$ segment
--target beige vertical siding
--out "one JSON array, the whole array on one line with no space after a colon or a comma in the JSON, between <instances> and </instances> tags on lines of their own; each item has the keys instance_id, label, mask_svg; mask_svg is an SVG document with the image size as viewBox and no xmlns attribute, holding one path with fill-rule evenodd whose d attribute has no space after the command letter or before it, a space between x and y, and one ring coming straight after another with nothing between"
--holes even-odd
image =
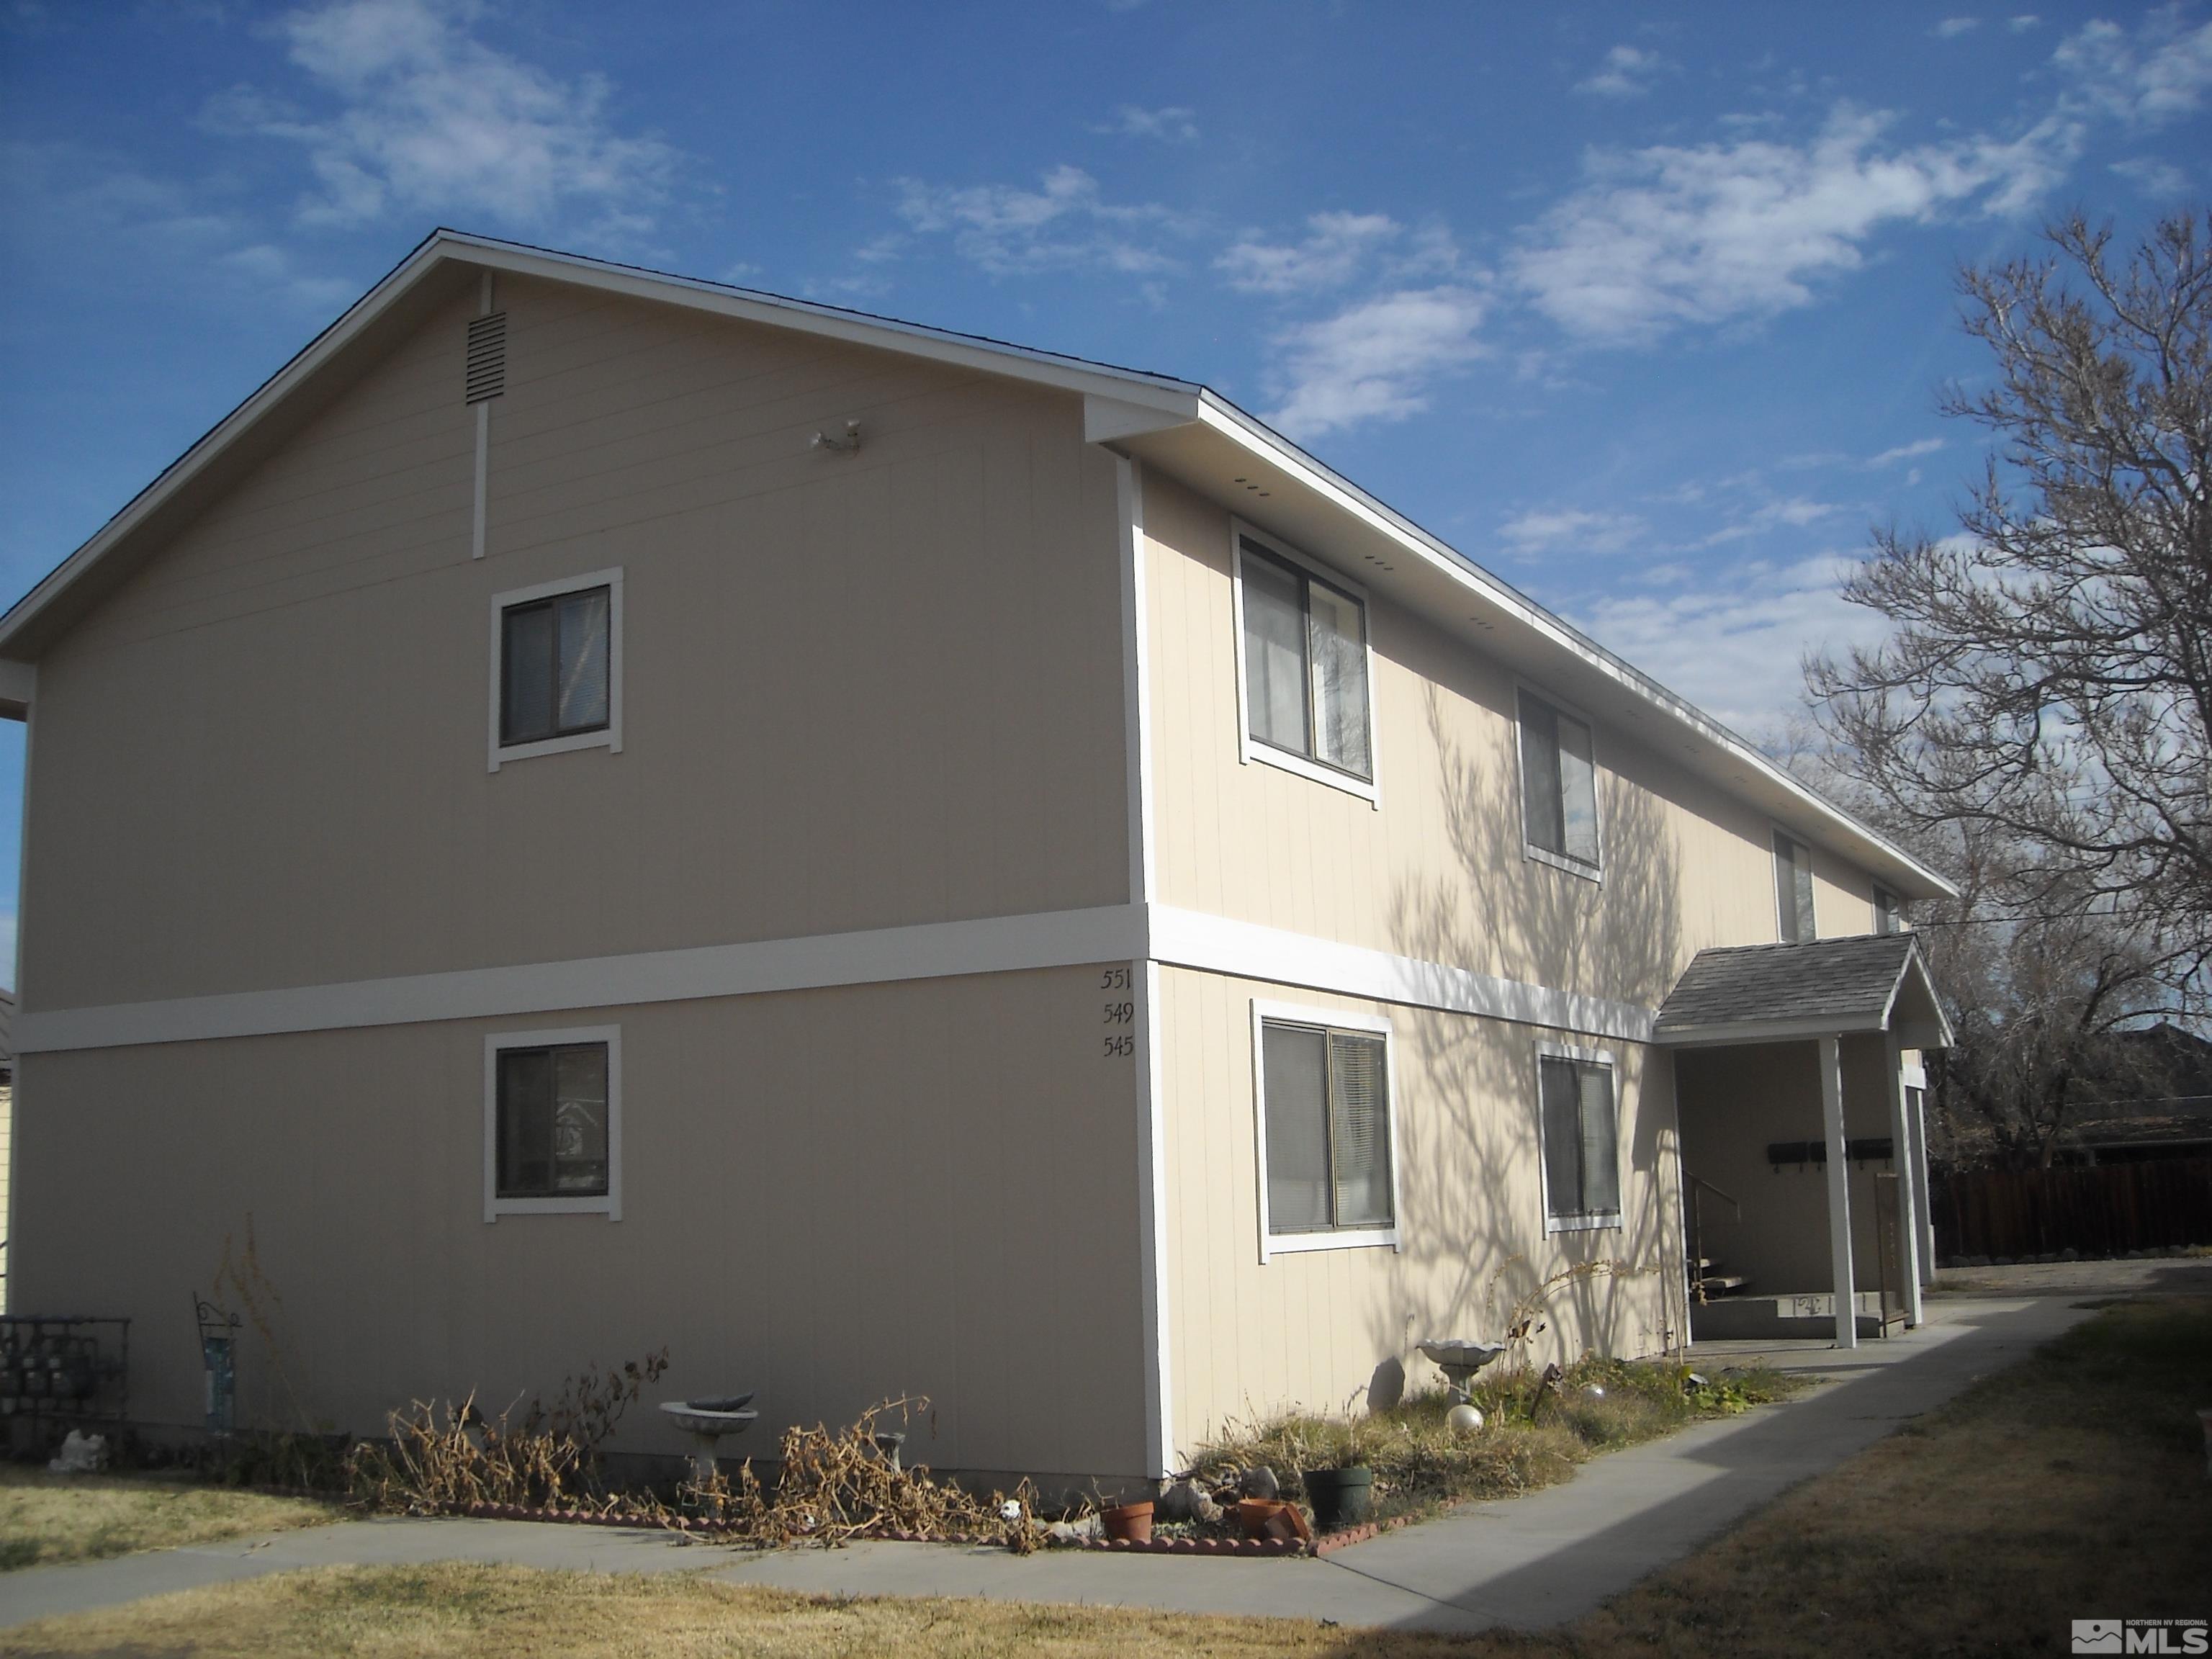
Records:
<instances>
[{"instance_id":1,"label":"beige vertical siding","mask_svg":"<svg viewBox=\"0 0 2212 1659\"><path fill-rule=\"evenodd\" d=\"M197 1422L202 1397L186 1292L207 1292L228 1242L235 1255L250 1218L283 1345L284 1379L251 1339L240 1378L241 1409L259 1424L309 1419L368 1432L411 1395L475 1391L493 1405L557 1387L567 1372L670 1346L674 1364L654 1399L757 1388L763 1419L744 1450L769 1451L787 1424L842 1419L895 1395L930 1396L912 1451L943 1467L1116 1476L1143 1472L1134 1061L1102 1057L1096 968L467 1023L25 1056L33 1113L21 1134L20 1305L132 1316L132 1414L155 1424ZM623 1037L623 1216L483 1216L483 1039L487 1031L618 1023ZM648 1403L623 1435L630 1449L684 1450Z\"/></svg>"},{"instance_id":2,"label":"beige vertical siding","mask_svg":"<svg viewBox=\"0 0 2212 1659\"><path fill-rule=\"evenodd\" d=\"M492 404L488 558L469 557L474 420L461 398L465 302L435 315L189 528L41 660L24 987L31 1009L102 1004L1119 902L1127 896L1115 461L1082 441L1080 400L919 362L557 285L503 278L510 327L508 392ZM626 571L625 748L548 756L486 773L489 602L495 593L617 565ZM862 420L857 457L811 450L813 431Z\"/></svg>"},{"instance_id":3,"label":"beige vertical siding","mask_svg":"<svg viewBox=\"0 0 2212 1659\"><path fill-rule=\"evenodd\" d=\"M1596 726L1605 879L1599 884L1524 857L1516 748L1516 679L1510 672L1389 601L1371 603L1380 805L1259 762L1240 765L1229 514L1156 471L1146 484L1161 897L1167 902L1563 988L1656 1006L1698 948L1777 939L1769 820L1668 763L1637 732ZM1819 908L1823 933L1864 933L1872 924L1866 878L1823 856Z\"/></svg>"},{"instance_id":4,"label":"beige vertical siding","mask_svg":"<svg viewBox=\"0 0 2212 1659\"><path fill-rule=\"evenodd\" d=\"M1173 1437L1186 1454L1231 1421L1293 1406L1335 1412L1395 1364L1415 1388L1438 1381L1415 1346L1431 1337L1496 1340L1504 1307L1574 1262L1616 1258L1630 1264L1629 1276L1585 1279L1559 1291L1534 1358L1571 1358L1587 1346L1626 1356L1657 1351L1682 1320L1673 1103L1666 1059L1632 1044L1599 1044L1498 1021L1425 1012L1184 970L1162 971L1161 1014L1169 1197L1166 1212ZM1392 1024L1401 1246L1261 1255L1251 1015L1254 1000L1385 1017ZM1539 1165L1535 1042L1542 1036L1606 1048L1617 1058L1624 1228L1547 1236Z\"/></svg>"}]
</instances>

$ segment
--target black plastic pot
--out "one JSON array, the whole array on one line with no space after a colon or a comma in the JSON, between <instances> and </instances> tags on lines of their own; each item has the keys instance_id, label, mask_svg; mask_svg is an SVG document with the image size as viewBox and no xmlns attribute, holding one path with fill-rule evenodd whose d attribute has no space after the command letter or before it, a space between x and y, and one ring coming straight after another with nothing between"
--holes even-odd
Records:
<instances>
[{"instance_id":1,"label":"black plastic pot","mask_svg":"<svg viewBox=\"0 0 2212 1659\"><path fill-rule=\"evenodd\" d=\"M1314 1514L1316 1530L1326 1532L1363 1523L1373 1514L1371 1470L1364 1466L1342 1468L1308 1470L1303 1474L1303 1484Z\"/></svg>"}]
</instances>

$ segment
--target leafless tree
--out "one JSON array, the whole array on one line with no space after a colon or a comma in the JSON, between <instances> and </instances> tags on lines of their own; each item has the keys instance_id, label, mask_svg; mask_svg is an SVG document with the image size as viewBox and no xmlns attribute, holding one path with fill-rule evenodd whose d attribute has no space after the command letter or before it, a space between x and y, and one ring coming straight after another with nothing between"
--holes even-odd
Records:
<instances>
[{"instance_id":1,"label":"leafless tree","mask_svg":"<svg viewBox=\"0 0 2212 1659\"><path fill-rule=\"evenodd\" d=\"M2161 222L2123 266L2111 255L2109 233L2075 218L2050 229L2051 256L1963 273L1967 330L1991 349L1996 374L1980 389L1951 388L1942 408L1995 434L1985 472L1959 511L1960 533L1939 538L1883 530L1843 590L1893 624L1881 645L1808 662L1806 679L1829 759L1879 805L1878 816L1954 862L1981 858L2004 872L1980 896L2015 975L2098 974L2049 927L2094 933L2163 988L2166 1008L2204 1012L2212 1001L2212 217L2187 214Z\"/></svg>"}]
</instances>

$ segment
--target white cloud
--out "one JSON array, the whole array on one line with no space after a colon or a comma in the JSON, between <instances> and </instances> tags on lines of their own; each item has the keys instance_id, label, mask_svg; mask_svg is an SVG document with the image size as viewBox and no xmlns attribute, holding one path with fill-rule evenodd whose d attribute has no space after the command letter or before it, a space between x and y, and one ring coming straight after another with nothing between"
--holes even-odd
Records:
<instances>
[{"instance_id":1,"label":"white cloud","mask_svg":"<svg viewBox=\"0 0 2212 1659\"><path fill-rule=\"evenodd\" d=\"M1863 264L1863 244L1887 223L1929 221L1943 210L1976 202L1989 211L2008 211L2030 202L2057 178L2076 136L2070 126L2050 120L2008 143L1981 137L1900 149L1881 143L1889 117L1840 106L1813 142L1801 147L1769 140L1593 155L1587 163L1588 184L1534 222L1510 262L1512 278L1539 309L1573 333L1622 343L1651 339L1676 325L1762 319L1810 302L1818 282Z\"/></svg>"},{"instance_id":2,"label":"white cloud","mask_svg":"<svg viewBox=\"0 0 2212 1659\"><path fill-rule=\"evenodd\" d=\"M258 303L276 301L322 313L360 294L356 279L302 270L295 257L267 243L249 220L204 185L152 175L113 155L70 143L0 143L0 179L4 179L15 228L27 258L58 245L75 247L108 270L188 272L230 289L248 291Z\"/></svg>"},{"instance_id":3,"label":"white cloud","mask_svg":"<svg viewBox=\"0 0 2212 1659\"><path fill-rule=\"evenodd\" d=\"M359 287L350 279L340 277L319 277L300 272L291 253L266 242L241 246L221 257L220 266L246 276L269 289L283 291L302 304L320 307L341 307L359 296Z\"/></svg>"},{"instance_id":4,"label":"white cloud","mask_svg":"<svg viewBox=\"0 0 2212 1659\"><path fill-rule=\"evenodd\" d=\"M1176 143L1194 142L1200 135L1192 109L1175 106L1150 110L1126 104L1118 108L1113 124L1093 130L1124 137L1147 138Z\"/></svg>"},{"instance_id":5,"label":"white cloud","mask_svg":"<svg viewBox=\"0 0 2212 1659\"><path fill-rule=\"evenodd\" d=\"M1231 286L1245 291L1289 294L1339 286L1351 280L1372 255L1402 235L1402 227L1386 215L1334 212L1314 215L1307 221L1310 234L1296 245L1268 244L1249 236L1232 246L1214 262Z\"/></svg>"},{"instance_id":6,"label":"white cloud","mask_svg":"<svg viewBox=\"0 0 2212 1659\"><path fill-rule=\"evenodd\" d=\"M305 223L355 224L392 212L481 217L509 225L538 225L574 205L596 213L598 234L617 236L648 228L677 163L674 151L658 140L617 132L608 112L610 86L597 75L565 81L477 40L469 31L483 14L474 0L339 0L287 13L274 24L295 64L336 109L311 116L252 88L235 88L211 101L204 114L212 125L292 141L304 147L319 187L301 200L299 214Z\"/></svg>"},{"instance_id":7,"label":"white cloud","mask_svg":"<svg viewBox=\"0 0 2212 1659\"><path fill-rule=\"evenodd\" d=\"M1585 589L1560 606L1572 621L1632 663L1740 732L1756 738L1778 737L1802 698L1802 659L1810 651L1873 642L1882 633L1882 619L1843 601L1836 590L1844 563L1830 556L1782 565L1754 561L1723 568L1701 568L1694 582L1670 582L1664 592L1622 592L1616 588Z\"/></svg>"},{"instance_id":8,"label":"white cloud","mask_svg":"<svg viewBox=\"0 0 2212 1659\"><path fill-rule=\"evenodd\" d=\"M1484 295L1470 286L1449 283L1423 289L1402 289L1364 299L1331 318L1298 326L1279 337L1290 391L1268 420L1293 437L1308 438L1367 420L1401 420L1427 409L1426 388L1437 379L1483 354L1476 333L1487 307Z\"/></svg>"},{"instance_id":9,"label":"white cloud","mask_svg":"<svg viewBox=\"0 0 2212 1659\"><path fill-rule=\"evenodd\" d=\"M1658 53L1619 44L1608 51L1595 74L1576 84L1575 91L1601 96L1618 97L1641 96L1648 92L1653 79L1663 70L1671 67Z\"/></svg>"},{"instance_id":10,"label":"white cloud","mask_svg":"<svg viewBox=\"0 0 2212 1659\"><path fill-rule=\"evenodd\" d=\"M1802 528L1844 510L1838 505L1801 497L1790 497L1764 503L1722 529L1702 538L1698 545L1711 547L1761 536L1778 527Z\"/></svg>"},{"instance_id":11,"label":"white cloud","mask_svg":"<svg viewBox=\"0 0 2212 1659\"><path fill-rule=\"evenodd\" d=\"M2027 32L2039 27L2042 21L2039 15L2033 14L2021 14L2010 16L2008 20L2007 27L2012 32L2016 33Z\"/></svg>"},{"instance_id":12,"label":"white cloud","mask_svg":"<svg viewBox=\"0 0 2212 1659\"><path fill-rule=\"evenodd\" d=\"M2162 159L2147 156L2132 158L2112 164L2108 171L2133 183L2143 194L2156 198L2168 198L2185 193L2190 188L2190 179L2180 168Z\"/></svg>"},{"instance_id":13,"label":"white cloud","mask_svg":"<svg viewBox=\"0 0 2212 1659\"><path fill-rule=\"evenodd\" d=\"M1560 549L1574 553L1615 553L1625 550L1638 538L1644 528L1643 520L1631 514L1568 508L1527 511L1500 525L1499 537L1516 556L1526 556Z\"/></svg>"},{"instance_id":14,"label":"white cloud","mask_svg":"<svg viewBox=\"0 0 2212 1659\"><path fill-rule=\"evenodd\" d=\"M1175 259L1135 239L1143 234L1175 230L1180 216L1157 204L1116 204L1104 201L1096 179L1079 168L1063 165L1045 174L1036 191L1000 185L949 187L901 179L899 214L917 234L949 234L957 252L992 275L1018 275L1076 266L1103 266L1122 273L1147 274L1174 268Z\"/></svg>"},{"instance_id":15,"label":"white cloud","mask_svg":"<svg viewBox=\"0 0 2212 1659\"><path fill-rule=\"evenodd\" d=\"M2153 11L2133 36L2117 24L2094 20L2062 43L2051 61L2071 78L2072 94L2094 111L2133 125L2154 125L2196 112L2212 83L2212 21L2185 29L2176 7Z\"/></svg>"},{"instance_id":16,"label":"white cloud","mask_svg":"<svg viewBox=\"0 0 2212 1659\"><path fill-rule=\"evenodd\" d=\"M1932 32L1937 38L1948 40L1959 37L1978 28L1981 19L1971 16L1953 16L1942 20L1937 23Z\"/></svg>"},{"instance_id":17,"label":"white cloud","mask_svg":"<svg viewBox=\"0 0 2212 1659\"><path fill-rule=\"evenodd\" d=\"M1886 466L1900 460L1910 459L1940 451L1946 447L1946 439L1930 437L1912 441L1885 450L1869 459L1866 464L1870 469Z\"/></svg>"}]
</instances>

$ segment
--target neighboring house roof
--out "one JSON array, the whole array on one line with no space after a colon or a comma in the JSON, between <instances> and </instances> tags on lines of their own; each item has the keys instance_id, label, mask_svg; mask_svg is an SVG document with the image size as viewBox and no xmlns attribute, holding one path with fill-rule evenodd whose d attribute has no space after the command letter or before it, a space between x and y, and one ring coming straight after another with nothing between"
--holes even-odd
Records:
<instances>
[{"instance_id":1,"label":"neighboring house roof","mask_svg":"<svg viewBox=\"0 0 2212 1659\"><path fill-rule=\"evenodd\" d=\"M1906 899L1954 893L1946 878L1808 789L1749 743L1207 388L1195 383L765 294L440 229L0 618L0 714L21 718L35 679L30 667L51 640L150 555L164 538L341 392L382 349L488 269L575 284L908 355L1081 394L1088 437L1161 467L1318 556L1340 560L1367 585L1655 748L1728 793L1753 803L1790 830L1844 854Z\"/></svg>"},{"instance_id":2,"label":"neighboring house roof","mask_svg":"<svg viewBox=\"0 0 2212 1659\"><path fill-rule=\"evenodd\" d=\"M1863 1032L1893 1032L1907 1046L1945 1048L1953 1041L1913 933L1845 937L1806 943L1711 948L1698 952L1662 1005L1654 1025L1654 1041L1663 1045L1737 1043Z\"/></svg>"},{"instance_id":3,"label":"neighboring house roof","mask_svg":"<svg viewBox=\"0 0 2212 1659\"><path fill-rule=\"evenodd\" d=\"M2099 1150L2172 1146L2212 1145L2212 1097L2197 1097L2161 1103L2167 1109L2157 1115L2138 1115L2082 1121L2063 1131L2058 1139L2064 1146Z\"/></svg>"}]
</instances>

